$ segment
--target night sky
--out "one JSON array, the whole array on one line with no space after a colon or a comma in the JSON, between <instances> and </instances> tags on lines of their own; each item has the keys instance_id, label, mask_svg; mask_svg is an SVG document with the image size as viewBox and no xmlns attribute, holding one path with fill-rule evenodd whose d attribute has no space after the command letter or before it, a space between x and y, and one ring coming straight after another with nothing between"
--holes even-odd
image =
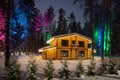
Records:
<instances>
[{"instance_id":1,"label":"night sky","mask_svg":"<svg viewBox=\"0 0 120 80\"><path fill-rule=\"evenodd\" d=\"M74 13L76 17L76 20L81 22L81 26L83 27L84 22L83 13L83 9L81 8L77 5L73 5L73 0L35 0L35 2L36 8L40 9L40 12L43 13L50 7L48 6L52 6L53 7L55 11L55 16L56 14L55 19L56 20L58 20L58 12L60 8L63 8L66 12L66 20L67 18L70 14L71 12L75 12Z\"/></svg>"}]
</instances>

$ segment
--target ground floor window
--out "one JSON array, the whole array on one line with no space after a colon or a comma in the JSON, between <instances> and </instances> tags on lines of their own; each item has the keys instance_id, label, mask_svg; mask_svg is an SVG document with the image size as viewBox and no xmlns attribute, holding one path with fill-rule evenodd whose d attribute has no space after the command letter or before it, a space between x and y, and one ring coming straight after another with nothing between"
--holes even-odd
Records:
<instances>
[{"instance_id":1,"label":"ground floor window","mask_svg":"<svg viewBox=\"0 0 120 80\"><path fill-rule=\"evenodd\" d=\"M78 53L78 57L84 57L84 51L79 51Z\"/></svg>"},{"instance_id":2,"label":"ground floor window","mask_svg":"<svg viewBox=\"0 0 120 80\"><path fill-rule=\"evenodd\" d=\"M68 57L68 50L62 50L61 55L61 57Z\"/></svg>"}]
</instances>

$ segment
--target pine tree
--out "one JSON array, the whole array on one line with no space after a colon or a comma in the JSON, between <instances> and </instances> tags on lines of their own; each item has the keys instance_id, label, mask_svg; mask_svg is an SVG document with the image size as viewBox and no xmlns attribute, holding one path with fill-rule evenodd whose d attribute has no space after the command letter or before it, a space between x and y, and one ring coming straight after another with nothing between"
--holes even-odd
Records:
<instances>
[{"instance_id":1,"label":"pine tree","mask_svg":"<svg viewBox=\"0 0 120 80\"><path fill-rule=\"evenodd\" d=\"M5 21L5 9L4 4L5 6L5 0L1 0L0 3L1 4L0 7L0 47L1 45L0 50L3 50L5 45L5 31L4 33L5 27L5 23L4 25Z\"/></svg>"},{"instance_id":2,"label":"pine tree","mask_svg":"<svg viewBox=\"0 0 120 80\"><path fill-rule=\"evenodd\" d=\"M14 59L11 59L9 65L10 66L7 66L5 70L6 70L5 75L5 80L22 80L21 77L20 65L16 62L18 61Z\"/></svg>"},{"instance_id":3,"label":"pine tree","mask_svg":"<svg viewBox=\"0 0 120 80\"><path fill-rule=\"evenodd\" d=\"M120 61L119 63L120 59L120 58L117 58L117 69L120 70Z\"/></svg>"},{"instance_id":4,"label":"pine tree","mask_svg":"<svg viewBox=\"0 0 120 80\"><path fill-rule=\"evenodd\" d=\"M114 3L115 6L113 11L113 15L112 20L113 18L112 22L113 24L112 31L112 49L111 47L112 51L112 55L116 56L120 56L120 0L114 0L115 5Z\"/></svg>"},{"instance_id":5,"label":"pine tree","mask_svg":"<svg viewBox=\"0 0 120 80\"><path fill-rule=\"evenodd\" d=\"M44 47L46 45L46 41L50 39L52 36L52 32L51 32L53 20L54 18L54 10L52 6L51 5L45 13L44 12L44 17L43 24L44 24L42 29L43 31L43 35L44 43Z\"/></svg>"},{"instance_id":6,"label":"pine tree","mask_svg":"<svg viewBox=\"0 0 120 80\"><path fill-rule=\"evenodd\" d=\"M63 66L61 69L60 68L58 73L61 79L62 78L64 80L69 80L70 76L70 70L68 69L68 65L67 61L63 61L65 62L61 62Z\"/></svg>"},{"instance_id":7,"label":"pine tree","mask_svg":"<svg viewBox=\"0 0 120 80\"><path fill-rule=\"evenodd\" d=\"M54 69L55 71L52 60L50 58L50 60L46 62L46 67L44 69L43 67L45 75L47 79L48 80L53 80L55 76Z\"/></svg>"},{"instance_id":8,"label":"pine tree","mask_svg":"<svg viewBox=\"0 0 120 80\"><path fill-rule=\"evenodd\" d=\"M77 77L81 77L82 73L83 75L85 71L84 69L81 61L80 60L77 66L76 65L76 69L75 73Z\"/></svg>"},{"instance_id":9,"label":"pine tree","mask_svg":"<svg viewBox=\"0 0 120 80\"><path fill-rule=\"evenodd\" d=\"M27 20L26 24L23 24L27 26L25 27L24 28L23 32L24 32L22 36L21 35L21 39L23 36L23 40L24 40L22 44L22 46L25 46L27 50L28 49L30 51L35 52L35 47L33 50L33 45L34 47L36 46L32 44L28 44L32 42L34 43L36 41L32 39L35 38L35 34L34 23L35 13L34 8L35 10L35 5L34 0L21 0L21 2L20 6L21 12L22 10L25 15Z\"/></svg>"},{"instance_id":10,"label":"pine tree","mask_svg":"<svg viewBox=\"0 0 120 80\"><path fill-rule=\"evenodd\" d=\"M32 61L29 61L27 68L27 80L40 80L38 76L37 64L36 64L35 60L30 60Z\"/></svg>"},{"instance_id":11,"label":"pine tree","mask_svg":"<svg viewBox=\"0 0 120 80\"><path fill-rule=\"evenodd\" d=\"M117 65L116 59L111 58L110 60L109 58L109 62L108 69L109 74L118 74Z\"/></svg>"},{"instance_id":12,"label":"pine tree","mask_svg":"<svg viewBox=\"0 0 120 80\"><path fill-rule=\"evenodd\" d=\"M41 30L43 26L43 17L41 13L40 14L40 9L39 11L36 7L34 10L35 12L34 25L35 32L36 40L36 48L35 46L36 50L35 48L36 52L38 52L38 49L42 47L43 47L43 40L42 42L43 38L41 38L42 34L42 30Z\"/></svg>"},{"instance_id":13,"label":"pine tree","mask_svg":"<svg viewBox=\"0 0 120 80\"><path fill-rule=\"evenodd\" d=\"M77 24L78 29L78 33L80 34L84 34L83 33L81 26L81 23L79 21Z\"/></svg>"},{"instance_id":14,"label":"pine tree","mask_svg":"<svg viewBox=\"0 0 120 80\"><path fill-rule=\"evenodd\" d=\"M86 37L91 37L90 32L91 34L90 25L89 27L89 22L87 20L84 24L84 26L82 30L83 31L83 35L88 36ZM86 32L87 32L87 33L86 34Z\"/></svg>"},{"instance_id":15,"label":"pine tree","mask_svg":"<svg viewBox=\"0 0 120 80\"><path fill-rule=\"evenodd\" d=\"M94 65L96 65L94 61L92 60L90 63L90 65L88 65L88 69L87 74L89 76L94 76L96 74L95 69L96 66Z\"/></svg>"},{"instance_id":16,"label":"pine tree","mask_svg":"<svg viewBox=\"0 0 120 80\"><path fill-rule=\"evenodd\" d=\"M62 8L60 8L59 11L59 18L58 25L56 31L56 35L66 34L67 32L66 28L67 30L67 20L65 18L65 10Z\"/></svg>"},{"instance_id":17,"label":"pine tree","mask_svg":"<svg viewBox=\"0 0 120 80\"><path fill-rule=\"evenodd\" d=\"M10 41L12 48L14 48L18 49L20 45L21 45L23 40L24 40L25 36L23 36L26 29L24 28L28 26L26 26L27 22L27 17L26 17L24 12L23 14L23 12L20 8L21 1L20 3L21 0L20 1L16 0L17 1L12 0L11 3L12 4L11 7L11 13L10 17L11 15L10 24Z\"/></svg>"},{"instance_id":18,"label":"pine tree","mask_svg":"<svg viewBox=\"0 0 120 80\"><path fill-rule=\"evenodd\" d=\"M74 14L73 11L70 15L70 17L68 17L70 21L70 24L68 26L68 33L79 33L78 29L79 31L79 29L77 25L76 19Z\"/></svg>"},{"instance_id":19,"label":"pine tree","mask_svg":"<svg viewBox=\"0 0 120 80\"><path fill-rule=\"evenodd\" d=\"M104 59L105 60L101 60L101 63L97 70L97 75L101 75L108 74L108 61Z\"/></svg>"},{"instance_id":20,"label":"pine tree","mask_svg":"<svg viewBox=\"0 0 120 80\"><path fill-rule=\"evenodd\" d=\"M10 39L11 47L16 49L18 50L22 47L24 46L27 50L27 43L31 42L26 38L30 38L32 35L32 37L36 35L34 35L34 30L33 26L34 22L33 24L34 14L34 1L32 0L11 0L11 5L12 3L11 8L11 9L10 13L11 11L10 28Z\"/></svg>"}]
</instances>

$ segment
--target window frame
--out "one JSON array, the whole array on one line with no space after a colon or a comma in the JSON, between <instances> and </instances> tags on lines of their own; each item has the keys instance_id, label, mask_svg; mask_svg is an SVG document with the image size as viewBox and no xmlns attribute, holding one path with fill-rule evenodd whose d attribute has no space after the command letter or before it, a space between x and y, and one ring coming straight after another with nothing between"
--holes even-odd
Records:
<instances>
[{"instance_id":1,"label":"window frame","mask_svg":"<svg viewBox=\"0 0 120 80\"><path fill-rule=\"evenodd\" d=\"M78 41L78 47L85 47L85 42L83 41Z\"/></svg>"},{"instance_id":2,"label":"window frame","mask_svg":"<svg viewBox=\"0 0 120 80\"><path fill-rule=\"evenodd\" d=\"M85 57L85 51L78 51L78 57Z\"/></svg>"},{"instance_id":3,"label":"window frame","mask_svg":"<svg viewBox=\"0 0 120 80\"><path fill-rule=\"evenodd\" d=\"M68 55L69 51L67 50L61 50L61 57L68 57Z\"/></svg>"},{"instance_id":4,"label":"window frame","mask_svg":"<svg viewBox=\"0 0 120 80\"><path fill-rule=\"evenodd\" d=\"M69 40L61 40L61 46L66 47L70 46L69 45ZM65 41L67 42L64 42ZM66 44L67 44L67 45L66 46Z\"/></svg>"},{"instance_id":5,"label":"window frame","mask_svg":"<svg viewBox=\"0 0 120 80\"><path fill-rule=\"evenodd\" d=\"M75 44L75 40L72 40L72 44Z\"/></svg>"}]
</instances>

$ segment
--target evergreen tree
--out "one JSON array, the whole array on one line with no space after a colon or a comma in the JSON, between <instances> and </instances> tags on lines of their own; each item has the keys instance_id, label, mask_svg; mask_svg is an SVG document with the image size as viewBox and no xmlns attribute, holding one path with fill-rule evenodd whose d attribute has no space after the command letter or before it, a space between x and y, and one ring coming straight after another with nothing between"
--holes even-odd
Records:
<instances>
[{"instance_id":1,"label":"evergreen tree","mask_svg":"<svg viewBox=\"0 0 120 80\"><path fill-rule=\"evenodd\" d=\"M76 69L75 73L77 77L81 77L82 74L84 74L85 70L84 70L81 60L76 67Z\"/></svg>"},{"instance_id":2,"label":"evergreen tree","mask_svg":"<svg viewBox=\"0 0 120 80\"><path fill-rule=\"evenodd\" d=\"M4 4L5 6L5 0L1 0L0 3L1 4L0 7L0 50L3 50L5 45L4 46L5 42L4 44L5 40L5 31L4 33L5 27L5 23L4 25L5 21L5 9Z\"/></svg>"},{"instance_id":3,"label":"evergreen tree","mask_svg":"<svg viewBox=\"0 0 120 80\"><path fill-rule=\"evenodd\" d=\"M111 39L111 29L112 25L111 20L111 9L112 11L111 4L111 0L107 0L105 1L103 0L102 3L102 23L101 21L102 27L102 58L103 60L104 56L106 57L110 57L111 53L110 47L111 45L111 41L110 43Z\"/></svg>"},{"instance_id":4,"label":"evergreen tree","mask_svg":"<svg viewBox=\"0 0 120 80\"><path fill-rule=\"evenodd\" d=\"M68 65L67 61L63 61L65 62L61 62L63 66L60 70L59 68L59 73L58 71L60 78L62 78L64 80L69 80L70 76L70 70L68 69Z\"/></svg>"},{"instance_id":5,"label":"evergreen tree","mask_svg":"<svg viewBox=\"0 0 120 80\"><path fill-rule=\"evenodd\" d=\"M53 23L52 25L54 16L54 11L53 7L50 6L46 12L45 12L44 16L44 20L43 21L44 27L42 28L43 34L44 47L46 45L46 41L50 39L52 36L52 32L51 31L52 27Z\"/></svg>"},{"instance_id":6,"label":"evergreen tree","mask_svg":"<svg viewBox=\"0 0 120 80\"><path fill-rule=\"evenodd\" d=\"M56 31L56 35L66 34L67 32L66 27L67 29L67 20L65 18L65 10L62 8L60 8L59 11L59 18L58 25Z\"/></svg>"},{"instance_id":7,"label":"evergreen tree","mask_svg":"<svg viewBox=\"0 0 120 80\"><path fill-rule=\"evenodd\" d=\"M117 58L117 69L120 70L120 62L119 64L120 58Z\"/></svg>"},{"instance_id":8,"label":"evergreen tree","mask_svg":"<svg viewBox=\"0 0 120 80\"><path fill-rule=\"evenodd\" d=\"M27 48L27 43L29 43L29 40L27 38L35 36L34 33L33 23L34 15L34 9L33 11L34 7L34 1L32 0L28 0L30 2L26 2L27 0L12 0L11 3L12 4L11 7L11 12L10 27L11 25L10 30L10 41L12 48L16 48L18 50L23 46Z\"/></svg>"},{"instance_id":9,"label":"evergreen tree","mask_svg":"<svg viewBox=\"0 0 120 80\"><path fill-rule=\"evenodd\" d=\"M33 61L29 61L27 68L27 80L39 80L38 74L37 65L35 61L36 60L31 60Z\"/></svg>"},{"instance_id":10,"label":"evergreen tree","mask_svg":"<svg viewBox=\"0 0 120 80\"><path fill-rule=\"evenodd\" d=\"M47 79L48 80L53 80L53 79L55 76L54 69L55 71L52 60L51 59L47 62L46 63L46 67L44 69L43 67L45 75Z\"/></svg>"},{"instance_id":11,"label":"evergreen tree","mask_svg":"<svg viewBox=\"0 0 120 80\"><path fill-rule=\"evenodd\" d=\"M54 20L51 28L51 32L52 36L55 36L56 26L57 22L56 24L56 20Z\"/></svg>"},{"instance_id":12,"label":"evergreen tree","mask_svg":"<svg viewBox=\"0 0 120 80\"><path fill-rule=\"evenodd\" d=\"M84 34L83 33L81 26L81 23L79 21L77 24L78 29L78 33L80 34Z\"/></svg>"},{"instance_id":13,"label":"evergreen tree","mask_svg":"<svg viewBox=\"0 0 120 80\"><path fill-rule=\"evenodd\" d=\"M105 60L101 60L101 63L97 70L97 75L101 75L108 74L108 64L109 64L107 60L103 59Z\"/></svg>"},{"instance_id":14,"label":"evergreen tree","mask_svg":"<svg viewBox=\"0 0 120 80\"><path fill-rule=\"evenodd\" d=\"M24 15L23 11L20 10L20 1L17 0L17 1L12 0L11 3L12 4L11 7L11 13L10 26L11 26L10 29L10 41L12 48L14 48L18 49L22 41L22 36L24 33L23 29L24 31L24 27L27 27L25 25L27 21L25 14ZM16 45L17 44L19 45Z\"/></svg>"},{"instance_id":15,"label":"evergreen tree","mask_svg":"<svg viewBox=\"0 0 120 80\"><path fill-rule=\"evenodd\" d=\"M114 0L115 8L114 6L113 15L113 16L112 20L113 18L112 22L113 24L112 31L112 48L111 46L112 51L112 55L116 56L116 55L120 56L120 1L118 0Z\"/></svg>"},{"instance_id":16,"label":"evergreen tree","mask_svg":"<svg viewBox=\"0 0 120 80\"><path fill-rule=\"evenodd\" d=\"M39 12L41 11L36 8L34 9L35 13L34 26L36 32L40 30L43 26L43 17L41 13Z\"/></svg>"},{"instance_id":17,"label":"evergreen tree","mask_svg":"<svg viewBox=\"0 0 120 80\"><path fill-rule=\"evenodd\" d=\"M109 59L109 61L108 70L109 74L118 74L117 66L117 62L116 59L113 58Z\"/></svg>"},{"instance_id":18,"label":"evergreen tree","mask_svg":"<svg viewBox=\"0 0 120 80\"><path fill-rule=\"evenodd\" d=\"M95 69L96 66L94 65L96 65L94 61L92 60L90 63L89 67L88 65L88 70L87 75L90 76L94 76L96 74Z\"/></svg>"},{"instance_id":19,"label":"evergreen tree","mask_svg":"<svg viewBox=\"0 0 120 80\"><path fill-rule=\"evenodd\" d=\"M35 49L34 50L32 46L34 45L33 44L29 44L30 42L34 42L30 40L34 40L32 39L35 38L35 32L34 25L35 11L34 12L35 7L34 0L21 0L20 8L26 16L27 20L27 24L25 29L25 26L24 28L23 32L24 30L24 35L21 36L24 38L24 43L23 41L22 46L26 46L27 49L34 51ZM35 40L33 41L35 42ZM35 45L34 46L35 48ZM30 48L30 46L31 46L31 47Z\"/></svg>"},{"instance_id":20,"label":"evergreen tree","mask_svg":"<svg viewBox=\"0 0 120 80\"><path fill-rule=\"evenodd\" d=\"M84 24L84 26L82 30L83 31L83 35L88 36L86 37L91 37L90 32L91 34L91 32L90 28L89 23L87 20Z\"/></svg>"},{"instance_id":21,"label":"evergreen tree","mask_svg":"<svg viewBox=\"0 0 120 80\"><path fill-rule=\"evenodd\" d=\"M23 80L21 79L22 75L21 77L20 65L16 62L18 61L14 59L11 59L9 65L10 66L7 66L5 70L6 70L5 75L5 80Z\"/></svg>"},{"instance_id":22,"label":"evergreen tree","mask_svg":"<svg viewBox=\"0 0 120 80\"><path fill-rule=\"evenodd\" d=\"M73 12L70 14L69 21L70 19L70 24L68 26L68 33L78 33L79 31L78 32L78 27L76 21L74 13Z\"/></svg>"},{"instance_id":23,"label":"evergreen tree","mask_svg":"<svg viewBox=\"0 0 120 80\"><path fill-rule=\"evenodd\" d=\"M42 32L42 28L44 24L43 23L43 17L41 13L40 14L40 10L39 10L36 8L34 9L35 11L36 16L35 14L34 25L35 30L36 42L36 52L37 52L39 48L43 47L44 43L43 45L44 40L43 42Z\"/></svg>"}]
</instances>

